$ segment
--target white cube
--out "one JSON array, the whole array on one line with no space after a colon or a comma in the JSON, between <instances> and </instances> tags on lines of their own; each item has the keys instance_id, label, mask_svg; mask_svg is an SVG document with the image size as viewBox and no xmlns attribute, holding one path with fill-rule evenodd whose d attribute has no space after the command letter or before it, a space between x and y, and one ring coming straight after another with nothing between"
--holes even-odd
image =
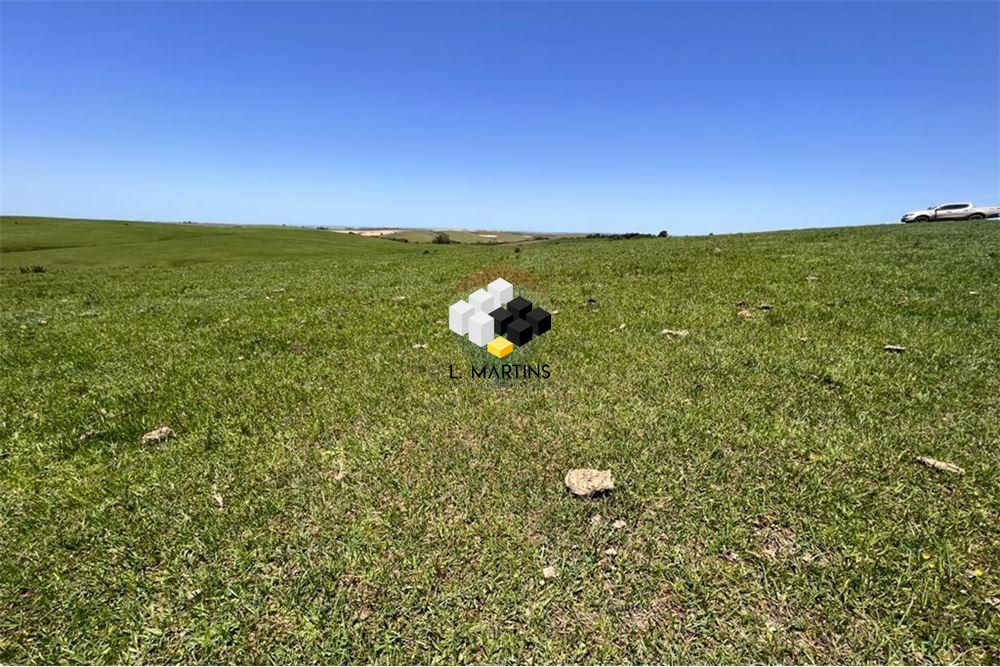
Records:
<instances>
[{"instance_id":1,"label":"white cube","mask_svg":"<svg viewBox=\"0 0 1000 667\"><path fill-rule=\"evenodd\" d=\"M509 282L502 278L497 278L486 287L488 291L496 296L498 301L497 308L513 299L513 285Z\"/></svg>"},{"instance_id":2,"label":"white cube","mask_svg":"<svg viewBox=\"0 0 1000 667\"><path fill-rule=\"evenodd\" d=\"M469 318L469 330L468 332L469 340L480 347L487 345L494 337L494 321L492 317L484 312L477 312Z\"/></svg>"},{"instance_id":3,"label":"white cube","mask_svg":"<svg viewBox=\"0 0 1000 667\"><path fill-rule=\"evenodd\" d=\"M469 319L476 311L475 307L468 303L467 301L461 300L450 306L449 311L449 328L457 334L465 336L469 331Z\"/></svg>"},{"instance_id":4,"label":"white cube","mask_svg":"<svg viewBox=\"0 0 1000 667\"><path fill-rule=\"evenodd\" d=\"M469 303L478 311L488 314L499 307L499 303L495 294L482 289L480 289L470 295L469 299Z\"/></svg>"}]
</instances>

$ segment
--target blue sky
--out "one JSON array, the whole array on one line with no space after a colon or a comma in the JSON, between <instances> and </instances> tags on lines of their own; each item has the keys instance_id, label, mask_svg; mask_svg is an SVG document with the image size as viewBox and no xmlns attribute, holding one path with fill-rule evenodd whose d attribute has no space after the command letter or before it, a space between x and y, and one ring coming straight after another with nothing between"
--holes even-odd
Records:
<instances>
[{"instance_id":1,"label":"blue sky","mask_svg":"<svg viewBox=\"0 0 1000 667\"><path fill-rule=\"evenodd\" d=\"M903 211L950 199L1000 205L1000 3L888 2L478 4L464 3L85 3L3 2L0 6L0 208L7 214L321 225L466 227L550 231L658 231L685 234L895 221Z\"/></svg>"}]
</instances>

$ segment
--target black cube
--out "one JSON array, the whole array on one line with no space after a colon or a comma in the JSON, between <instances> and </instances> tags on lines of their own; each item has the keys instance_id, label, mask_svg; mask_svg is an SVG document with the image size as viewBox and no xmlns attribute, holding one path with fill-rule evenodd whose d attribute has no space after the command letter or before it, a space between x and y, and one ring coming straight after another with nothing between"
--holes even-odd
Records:
<instances>
[{"instance_id":1,"label":"black cube","mask_svg":"<svg viewBox=\"0 0 1000 667\"><path fill-rule=\"evenodd\" d=\"M515 318L515 314L502 307L491 312L490 315L494 321L494 331L499 336L506 334L508 326Z\"/></svg>"},{"instance_id":2,"label":"black cube","mask_svg":"<svg viewBox=\"0 0 1000 667\"><path fill-rule=\"evenodd\" d=\"M531 340L533 332L532 324L525 320L520 318L516 318L507 326L506 339L515 345L520 346L527 344Z\"/></svg>"},{"instance_id":3,"label":"black cube","mask_svg":"<svg viewBox=\"0 0 1000 667\"><path fill-rule=\"evenodd\" d=\"M514 314L517 318L524 318L532 308L531 302L520 296L513 299L506 304L506 309Z\"/></svg>"},{"instance_id":4,"label":"black cube","mask_svg":"<svg viewBox=\"0 0 1000 667\"><path fill-rule=\"evenodd\" d=\"M532 325L533 333L536 336L541 335L551 329L551 314L543 309L536 307L528 313L524 319Z\"/></svg>"}]
</instances>

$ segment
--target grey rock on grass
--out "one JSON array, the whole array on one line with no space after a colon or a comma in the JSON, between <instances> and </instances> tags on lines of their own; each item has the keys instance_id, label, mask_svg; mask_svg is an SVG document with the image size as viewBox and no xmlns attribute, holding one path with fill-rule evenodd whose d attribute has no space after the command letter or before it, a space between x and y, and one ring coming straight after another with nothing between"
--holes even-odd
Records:
<instances>
[{"instance_id":1,"label":"grey rock on grass","mask_svg":"<svg viewBox=\"0 0 1000 667\"><path fill-rule=\"evenodd\" d=\"M152 430L142 436L141 441L142 444L153 444L162 442L173 436L174 432L167 426L160 426Z\"/></svg>"},{"instance_id":2,"label":"grey rock on grass","mask_svg":"<svg viewBox=\"0 0 1000 667\"><path fill-rule=\"evenodd\" d=\"M585 497L609 491L614 489L614 480L610 470L600 470L585 468L569 470L565 477L565 485L574 495Z\"/></svg>"}]
</instances>

